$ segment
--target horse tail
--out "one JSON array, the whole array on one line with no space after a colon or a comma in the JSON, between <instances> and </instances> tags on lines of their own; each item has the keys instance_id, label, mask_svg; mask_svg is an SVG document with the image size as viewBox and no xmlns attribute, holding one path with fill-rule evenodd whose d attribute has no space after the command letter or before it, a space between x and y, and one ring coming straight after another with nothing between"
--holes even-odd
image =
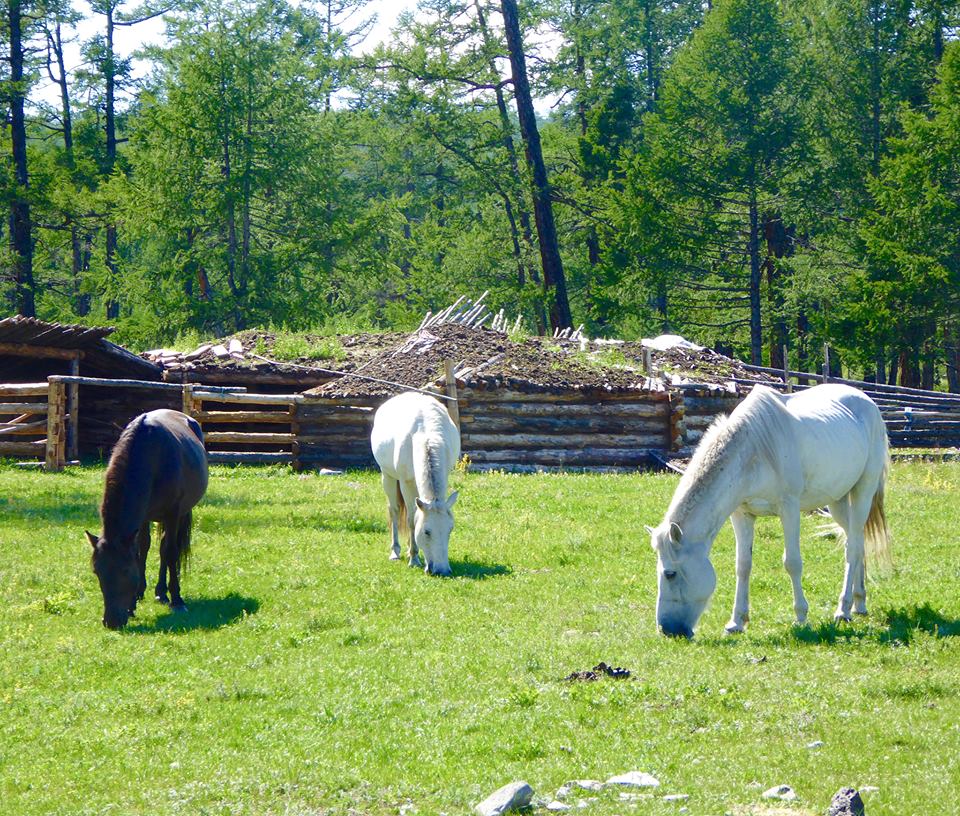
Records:
<instances>
[{"instance_id":1,"label":"horse tail","mask_svg":"<svg viewBox=\"0 0 960 816\"><path fill-rule=\"evenodd\" d=\"M190 561L192 552L191 545L192 511L188 511L178 522L176 539L173 543L172 562L168 566L178 571L186 571ZM166 531L166 525L161 520L158 524L159 541L162 541Z\"/></svg>"},{"instance_id":2,"label":"horse tail","mask_svg":"<svg viewBox=\"0 0 960 816\"><path fill-rule=\"evenodd\" d=\"M865 526L865 545L866 555L873 569L880 571L888 571L892 566L891 537L884 510L884 499L885 485L889 471L889 457L887 457L875 492L872 501L868 517Z\"/></svg>"}]
</instances>

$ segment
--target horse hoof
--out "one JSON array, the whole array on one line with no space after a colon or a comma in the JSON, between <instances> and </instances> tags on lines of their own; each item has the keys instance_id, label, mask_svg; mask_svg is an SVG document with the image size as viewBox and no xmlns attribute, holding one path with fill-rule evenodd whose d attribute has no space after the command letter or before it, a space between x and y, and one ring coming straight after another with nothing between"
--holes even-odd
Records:
<instances>
[{"instance_id":1,"label":"horse hoof","mask_svg":"<svg viewBox=\"0 0 960 816\"><path fill-rule=\"evenodd\" d=\"M851 622L851 618L849 614L839 612L834 615L834 622L837 624L843 623L847 623Z\"/></svg>"},{"instance_id":2,"label":"horse hoof","mask_svg":"<svg viewBox=\"0 0 960 816\"><path fill-rule=\"evenodd\" d=\"M155 600L160 603L169 606L170 604L170 600L166 594L158 594L155 596Z\"/></svg>"},{"instance_id":3,"label":"horse hoof","mask_svg":"<svg viewBox=\"0 0 960 816\"><path fill-rule=\"evenodd\" d=\"M409 566L412 567L419 568L423 567L423 564L419 558L414 558L409 561Z\"/></svg>"},{"instance_id":4,"label":"horse hoof","mask_svg":"<svg viewBox=\"0 0 960 816\"><path fill-rule=\"evenodd\" d=\"M742 634L745 630L744 626L731 621L725 627L725 633L729 635Z\"/></svg>"},{"instance_id":5,"label":"horse hoof","mask_svg":"<svg viewBox=\"0 0 960 816\"><path fill-rule=\"evenodd\" d=\"M389 560L394 561L400 560L401 556L399 552L391 552L390 557L389 555Z\"/></svg>"},{"instance_id":6,"label":"horse hoof","mask_svg":"<svg viewBox=\"0 0 960 816\"><path fill-rule=\"evenodd\" d=\"M175 613L184 613L188 611L186 605L182 601L177 603L171 604L171 611Z\"/></svg>"}]
</instances>

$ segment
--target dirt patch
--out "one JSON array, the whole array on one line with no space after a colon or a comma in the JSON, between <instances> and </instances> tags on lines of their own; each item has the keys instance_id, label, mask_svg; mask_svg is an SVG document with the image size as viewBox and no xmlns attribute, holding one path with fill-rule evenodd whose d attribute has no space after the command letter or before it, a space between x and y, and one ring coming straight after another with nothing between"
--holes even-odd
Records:
<instances>
[{"instance_id":1,"label":"dirt patch","mask_svg":"<svg viewBox=\"0 0 960 816\"><path fill-rule=\"evenodd\" d=\"M587 670L574 672L563 678L564 681L575 682L593 682L598 680L602 677L608 677L619 680L631 678L631 671L622 667L612 667L604 662L600 662L591 670Z\"/></svg>"}]
</instances>

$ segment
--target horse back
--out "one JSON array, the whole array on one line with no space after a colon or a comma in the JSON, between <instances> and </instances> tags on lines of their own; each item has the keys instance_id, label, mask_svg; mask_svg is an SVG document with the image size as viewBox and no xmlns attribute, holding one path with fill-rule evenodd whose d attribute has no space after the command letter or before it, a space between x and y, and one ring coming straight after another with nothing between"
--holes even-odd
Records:
<instances>
[{"instance_id":1,"label":"horse back","mask_svg":"<svg viewBox=\"0 0 960 816\"><path fill-rule=\"evenodd\" d=\"M194 506L204 494L208 483L207 455L203 442L202 430L196 420L178 411L161 409L144 414L143 428L147 436L142 455L154 473L155 514L162 513L161 507L169 507L182 514Z\"/></svg>"},{"instance_id":2,"label":"horse back","mask_svg":"<svg viewBox=\"0 0 960 816\"><path fill-rule=\"evenodd\" d=\"M431 445L442 449L448 471L455 465L459 455L459 434L445 407L432 397L415 392L406 392L388 400L377 409L371 434L371 447L375 458L381 470L394 478L413 479L414 447L417 441L429 440Z\"/></svg>"}]
</instances>

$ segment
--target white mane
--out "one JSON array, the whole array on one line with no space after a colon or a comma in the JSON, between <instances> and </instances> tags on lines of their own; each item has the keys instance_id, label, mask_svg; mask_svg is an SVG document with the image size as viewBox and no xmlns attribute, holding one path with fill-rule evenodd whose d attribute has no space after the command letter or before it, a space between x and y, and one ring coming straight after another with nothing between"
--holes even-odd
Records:
<instances>
[{"instance_id":1,"label":"white mane","mask_svg":"<svg viewBox=\"0 0 960 816\"><path fill-rule=\"evenodd\" d=\"M793 448L793 431L790 417L778 393L765 386L755 386L743 402L728 416L718 417L705 432L679 485L668 511L668 518L675 519L684 517L689 509L711 488L716 477L737 459L742 460L755 453L763 457L779 477L785 478L783 450Z\"/></svg>"}]
</instances>

